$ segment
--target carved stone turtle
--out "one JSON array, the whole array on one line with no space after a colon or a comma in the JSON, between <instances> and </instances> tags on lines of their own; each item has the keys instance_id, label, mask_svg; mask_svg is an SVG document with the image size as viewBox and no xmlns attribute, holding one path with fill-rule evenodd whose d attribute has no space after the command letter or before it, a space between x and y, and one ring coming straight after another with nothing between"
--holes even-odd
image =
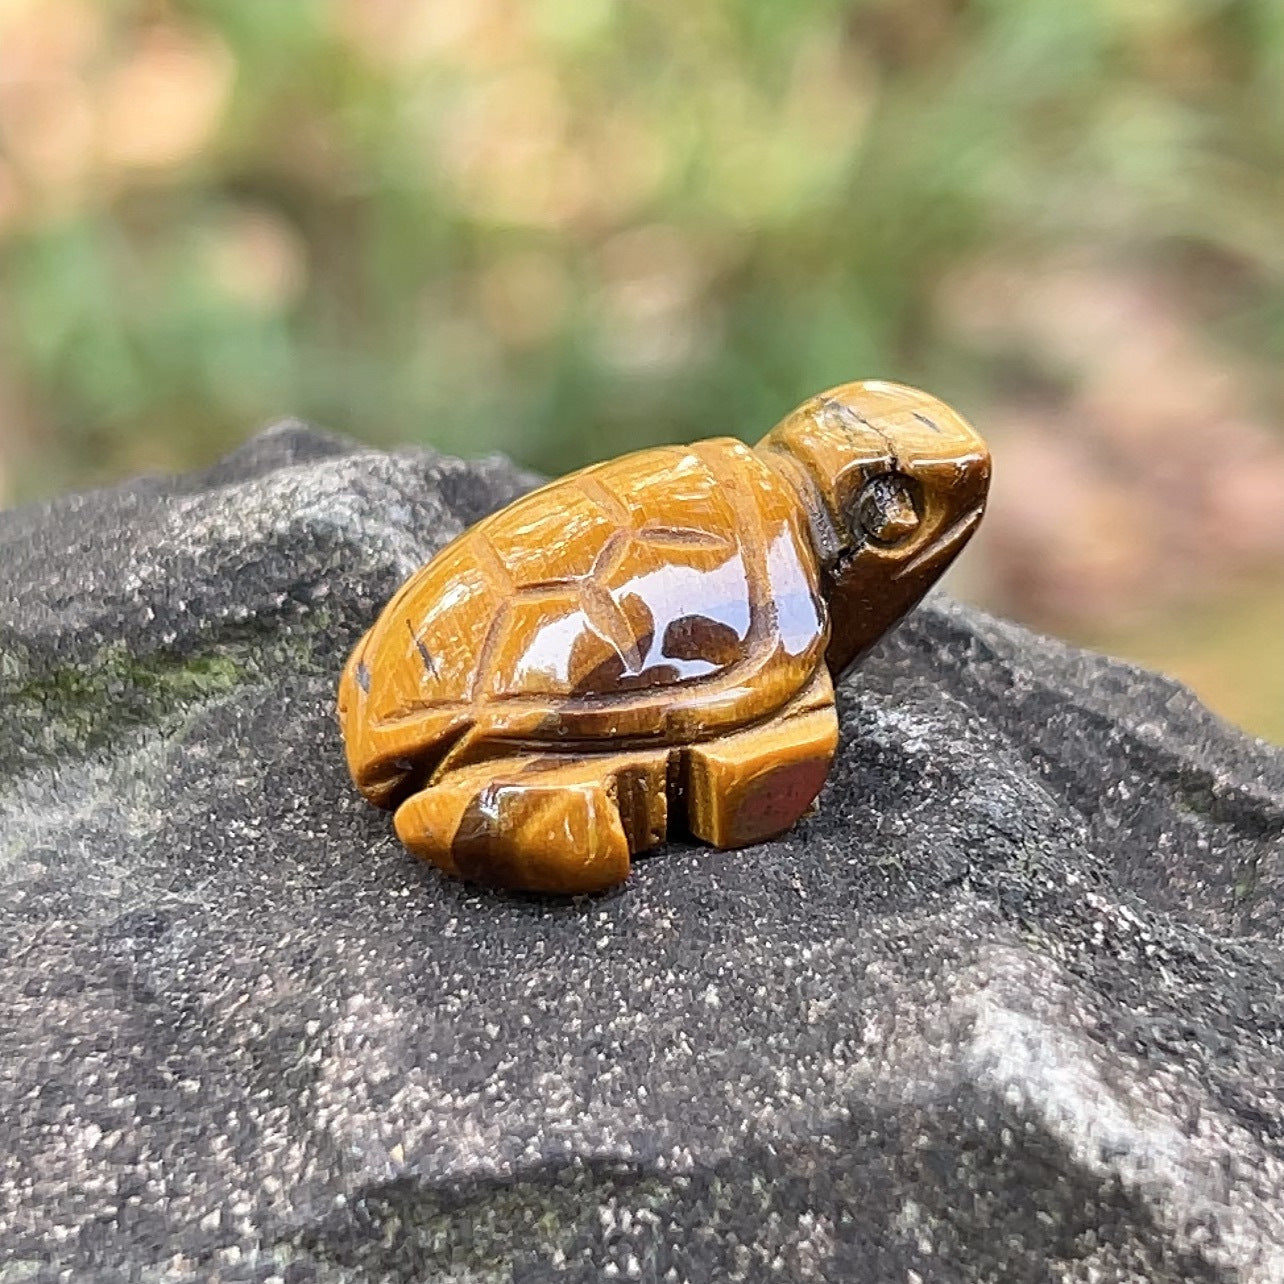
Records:
<instances>
[{"instance_id":1,"label":"carved stone turtle","mask_svg":"<svg viewBox=\"0 0 1284 1284\"><path fill-rule=\"evenodd\" d=\"M399 590L351 655L341 680L338 706L352 779L371 802L393 809L401 842L450 874L511 888L563 893L599 891L626 878L632 857L682 828L718 848L740 847L785 831L813 804L829 770L839 736L832 684L920 599L977 528L991 474L987 448L969 424L939 400L898 384L867 382L844 385L806 401L752 449L731 437L647 450L584 469L527 495L475 525L436 555Z\"/></svg>"}]
</instances>

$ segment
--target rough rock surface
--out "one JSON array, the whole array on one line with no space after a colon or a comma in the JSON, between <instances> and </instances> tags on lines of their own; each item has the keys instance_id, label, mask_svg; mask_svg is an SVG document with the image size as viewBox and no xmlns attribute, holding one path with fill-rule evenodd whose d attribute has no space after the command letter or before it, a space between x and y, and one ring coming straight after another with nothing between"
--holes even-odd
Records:
<instances>
[{"instance_id":1,"label":"rough rock surface","mask_svg":"<svg viewBox=\"0 0 1284 1284\"><path fill-rule=\"evenodd\" d=\"M1284 1280L1283 753L1230 731L1173 683L940 601L921 610L842 691L843 745L820 811L782 840L728 855L676 844L639 863L627 886L600 899L564 903L480 893L413 861L347 783L330 706L340 660L398 582L453 533L530 482L505 464L366 451L284 424L200 477L137 483L0 517L0 1279L490 1280L1259 1281Z\"/></svg>"}]
</instances>

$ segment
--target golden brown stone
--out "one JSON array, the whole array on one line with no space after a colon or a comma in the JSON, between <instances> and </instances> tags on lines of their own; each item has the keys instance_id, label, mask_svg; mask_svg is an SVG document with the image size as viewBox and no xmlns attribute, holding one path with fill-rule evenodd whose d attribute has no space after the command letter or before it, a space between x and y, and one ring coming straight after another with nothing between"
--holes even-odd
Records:
<instances>
[{"instance_id":1,"label":"golden brown stone","mask_svg":"<svg viewBox=\"0 0 1284 1284\"><path fill-rule=\"evenodd\" d=\"M806 401L752 449L730 437L648 450L584 469L525 496L462 534L405 583L354 650L340 682L339 711L352 778L371 802L396 809L396 831L407 847L451 874L506 887L560 893L596 892L626 878L632 854L656 846L676 827L718 847L741 847L785 831L808 809L822 786L838 741L832 684L920 599L974 532L983 511L991 467L986 447L974 430L944 403L905 386L873 381L844 385Z\"/></svg>"}]
</instances>

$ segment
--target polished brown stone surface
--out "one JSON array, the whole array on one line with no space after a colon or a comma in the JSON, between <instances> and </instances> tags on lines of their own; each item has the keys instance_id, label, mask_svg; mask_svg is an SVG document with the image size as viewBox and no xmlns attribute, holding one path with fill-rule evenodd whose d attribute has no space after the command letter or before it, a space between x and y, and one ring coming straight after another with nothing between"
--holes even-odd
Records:
<instances>
[{"instance_id":1,"label":"polished brown stone surface","mask_svg":"<svg viewBox=\"0 0 1284 1284\"><path fill-rule=\"evenodd\" d=\"M507 887L562 893L599 891L628 877L631 855L662 843L673 824L718 847L742 847L785 831L813 804L838 744L833 683L924 595L974 532L985 504L990 464L984 442L960 416L926 393L881 381L843 385L806 401L752 449L731 437L648 450L589 467L523 497L464 532L405 583L352 653L340 685L339 708L351 774L370 801L396 809L396 831L407 847L452 874Z\"/></svg>"}]
</instances>

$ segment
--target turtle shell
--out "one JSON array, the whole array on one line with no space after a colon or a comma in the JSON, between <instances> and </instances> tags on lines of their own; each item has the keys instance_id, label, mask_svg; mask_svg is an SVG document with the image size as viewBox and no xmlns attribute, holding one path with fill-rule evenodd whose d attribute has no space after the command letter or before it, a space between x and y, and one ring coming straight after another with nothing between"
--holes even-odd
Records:
<instances>
[{"instance_id":1,"label":"turtle shell","mask_svg":"<svg viewBox=\"0 0 1284 1284\"><path fill-rule=\"evenodd\" d=\"M353 776L371 799L388 804L450 766L531 747L586 751L696 742L768 717L801 690L823 659L829 625L803 512L792 489L761 457L735 439L715 439L690 446L651 449L591 467L535 491L479 523L442 550L402 587L352 654L341 685L340 710Z\"/></svg>"}]
</instances>

